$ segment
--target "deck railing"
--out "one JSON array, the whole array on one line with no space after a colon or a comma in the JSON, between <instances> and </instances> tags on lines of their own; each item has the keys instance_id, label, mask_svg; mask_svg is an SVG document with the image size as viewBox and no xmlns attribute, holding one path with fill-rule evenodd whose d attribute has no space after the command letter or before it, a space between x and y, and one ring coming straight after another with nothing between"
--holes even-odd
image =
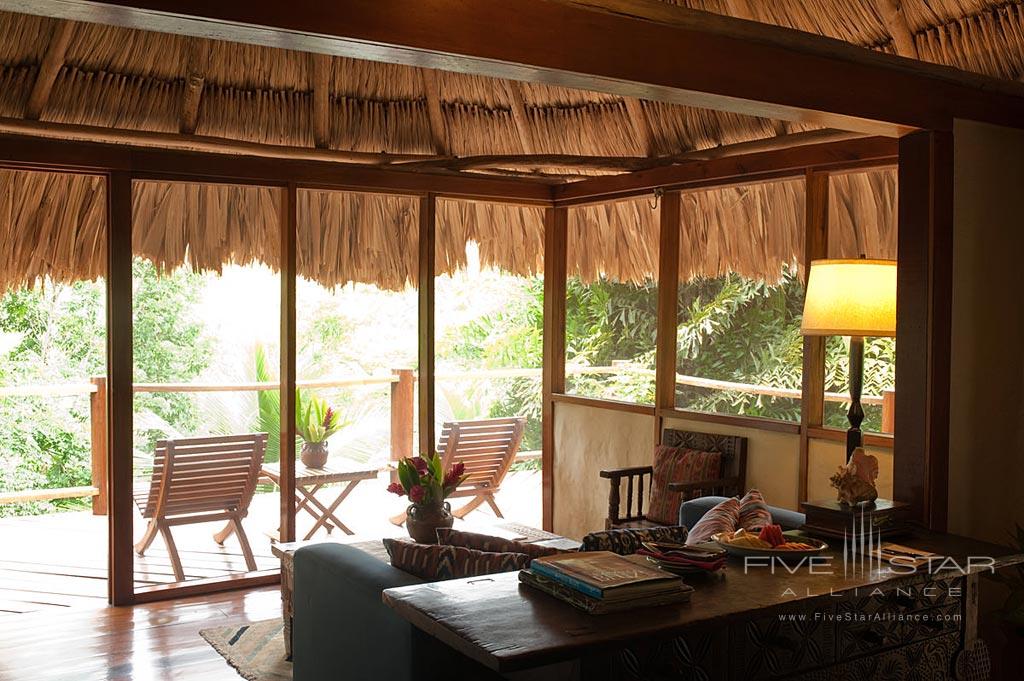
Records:
<instances>
[{"instance_id":1,"label":"deck railing","mask_svg":"<svg viewBox=\"0 0 1024 681\"><path fill-rule=\"evenodd\" d=\"M71 498L92 498L93 514L104 515L107 511L107 401L105 377L96 377L87 383L0 387L0 398L31 396L54 397L88 395L90 402L91 460L91 486L0 492L0 504L18 503ZM416 372L411 369L396 369L388 374L296 382L296 387L309 389L388 385L390 393L390 440L391 460L396 461L414 454L414 415L416 411ZM280 388L277 382L252 382L248 383L138 383L133 386L135 393L194 393L274 390ZM782 398L800 399L802 390L727 381L677 374L677 384L723 391L740 392ZM435 373L436 381L491 380L509 378L541 378L542 368L513 368ZM634 374L654 377L653 370L625 363L602 367L568 365L566 375ZM882 432L892 432L895 393L887 390L883 396L866 395L862 397L862 403L882 406ZM849 398L845 393L826 392L825 401L847 402ZM538 458L538 452L521 452L517 459L525 460Z\"/></svg>"}]
</instances>

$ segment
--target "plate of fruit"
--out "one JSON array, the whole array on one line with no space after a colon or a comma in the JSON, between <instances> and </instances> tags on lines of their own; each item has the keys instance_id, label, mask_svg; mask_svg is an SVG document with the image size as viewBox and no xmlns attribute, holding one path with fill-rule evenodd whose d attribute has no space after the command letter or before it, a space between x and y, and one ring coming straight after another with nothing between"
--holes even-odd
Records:
<instances>
[{"instance_id":1,"label":"plate of fruit","mask_svg":"<svg viewBox=\"0 0 1024 681\"><path fill-rule=\"evenodd\" d=\"M759 531L748 531L743 529L714 535L712 539L725 549L731 555L742 557L749 556L777 556L785 558L800 558L817 555L829 548L825 542L805 536L797 531L782 532L780 525L766 525Z\"/></svg>"}]
</instances>

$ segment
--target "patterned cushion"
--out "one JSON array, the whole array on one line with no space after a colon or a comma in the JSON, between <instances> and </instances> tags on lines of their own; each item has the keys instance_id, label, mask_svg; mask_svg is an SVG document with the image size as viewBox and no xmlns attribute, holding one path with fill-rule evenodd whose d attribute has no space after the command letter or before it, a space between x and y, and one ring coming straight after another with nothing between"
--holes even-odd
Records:
<instances>
[{"instance_id":1,"label":"patterned cushion","mask_svg":"<svg viewBox=\"0 0 1024 681\"><path fill-rule=\"evenodd\" d=\"M580 551L610 551L622 555L631 555L641 548L641 542L665 542L683 544L687 539L687 528L683 526L669 526L640 529L628 528L610 530L590 533L583 538Z\"/></svg>"},{"instance_id":2,"label":"patterned cushion","mask_svg":"<svg viewBox=\"0 0 1024 681\"><path fill-rule=\"evenodd\" d=\"M444 545L459 546L485 552L502 553L518 553L525 554L533 558L545 557L565 552L560 549L505 539L483 534L454 530L450 528L439 528L437 531L438 543Z\"/></svg>"},{"instance_id":3,"label":"patterned cushion","mask_svg":"<svg viewBox=\"0 0 1024 681\"><path fill-rule=\"evenodd\" d=\"M392 566L428 581L441 581L451 579L514 571L528 567L531 560L530 556L520 553L495 553L448 545L426 545L403 540L386 538L382 540L390 557Z\"/></svg>"},{"instance_id":4,"label":"patterned cushion","mask_svg":"<svg viewBox=\"0 0 1024 681\"><path fill-rule=\"evenodd\" d=\"M721 452L704 452L696 450L658 445L654 453L650 501L646 516L652 521L671 526L678 521L679 508L682 500L682 493L670 491L667 486L673 482L687 483L721 478ZM694 496L700 496L699 492Z\"/></svg>"},{"instance_id":5,"label":"patterned cushion","mask_svg":"<svg viewBox=\"0 0 1024 681\"><path fill-rule=\"evenodd\" d=\"M736 498L728 498L712 508L690 529L687 544L695 544L711 540L712 535L722 532L732 532L737 529L740 518L740 501Z\"/></svg>"},{"instance_id":6,"label":"patterned cushion","mask_svg":"<svg viewBox=\"0 0 1024 681\"><path fill-rule=\"evenodd\" d=\"M740 501L739 527L749 531L754 530L759 530L766 525L773 524L771 513L761 493L756 489L750 489Z\"/></svg>"}]
</instances>

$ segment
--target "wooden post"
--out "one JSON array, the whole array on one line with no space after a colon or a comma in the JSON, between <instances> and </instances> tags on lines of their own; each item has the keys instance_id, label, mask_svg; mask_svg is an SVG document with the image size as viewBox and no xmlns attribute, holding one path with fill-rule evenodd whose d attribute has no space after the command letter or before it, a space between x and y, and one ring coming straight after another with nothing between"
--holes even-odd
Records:
<instances>
[{"instance_id":1,"label":"wooden post","mask_svg":"<svg viewBox=\"0 0 1024 681\"><path fill-rule=\"evenodd\" d=\"M823 424L824 416L825 338L820 336L806 336L803 340L803 357L801 403L800 443L798 471L798 502L808 501L808 481L810 430ZM806 213L803 261L802 262L805 288L812 260L828 258L829 225L829 177L827 173L807 171L805 183L805 209Z\"/></svg>"},{"instance_id":2,"label":"wooden post","mask_svg":"<svg viewBox=\"0 0 1024 681\"><path fill-rule=\"evenodd\" d=\"M419 453L428 454L434 452L436 446L434 420L435 409L434 352L435 342L434 317L436 198L435 194L428 194L419 200L418 314L419 390Z\"/></svg>"},{"instance_id":3,"label":"wooden post","mask_svg":"<svg viewBox=\"0 0 1024 681\"><path fill-rule=\"evenodd\" d=\"M895 399L896 397L895 390L887 389L883 391L883 399L881 421L881 432L888 434L894 433L895 416Z\"/></svg>"},{"instance_id":4,"label":"wooden post","mask_svg":"<svg viewBox=\"0 0 1024 681\"><path fill-rule=\"evenodd\" d=\"M390 384L391 410L391 427L390 431L391 449L391 461L396 462L413 455L414 445L414 417L416 408L415 389L415 372L411 369L396 369L391 372L398 377L397 381ZM393 482L397 481L397 472L393 471L391 475Z\"/></svg>"},{"instance_id":5,"label":"wooden post","mask_svg":"<svg viewBox=\"0 0 1024 681\"><path fill-rule=\"evenodd\" d=\"M105 376L91 378L92 383L96 389L90 396L91 454L91 475L92 485L98 489L98 494L92 498L92 511L94 515L106 515L108 506L107 465L108 450L107 429L107 380Z\"/></svg>"},{"instance_id":6,"label":"wooden post","mask_svg":"<svg viewBox=\"0 0 1024 681\"><path fill-rule=\"evenodd\" d=\"M947 521L953 258L953 138L949 132L920 131L901 137L898 173L898 250L896 380L901 396L894 408L894 499L911 503L910 518L933 530L944 531Z\"/></svg>"},{"instance_id":7,"label":"wooden post","mask_svg":"<svg viewBox=\"0 0 1024 681\"><path fill-rule=\"evenodd\" d=\"M658 273L658 310L655 367L655 406L657 410L674 408L676 404L675 391L676 387L678 307L679 271L679 253L681 222L681 202L679 192L667 192L660 199L660 231ZM662 418L655 415L655 443L661 443Z\"/></svg>"},{"instance_id":8,"label":"wooden post","mask_svg":"<svg viewBox=\"0 0 1024 681\"><path fill-rule=\"evenodd\" d=\"M107 331L107 408L106 430L109 453L107 479L108 499L109 561L108 594L112 605L128 605L134 601L134 559L133 542L134 524L133 501L133 333L132 286L132 179L129 173L119 171L110 173L107 185L107 275L106 279Z\"/></svg>"},{"instance_id":9,"label":"wooden post","mask_svg":"<svg viewBox=\"0 0 1024 681\"><path fill-rule=\"evenodd\" d=\"M542 399L542 524L544 529L551 531L553 526L555 445L554 428L554 405L553 394L565 392L565 342L567 263L567 238L568 208L546 208L545 215L543 345Z\"/></svg>"},{"instance_id":10,"label":"wooden post","mask_svg":"<svg viewBox=\"0 0 1024 681\"><path fill-rule=\"evenodd\" d=\"M290 542L295 540L295 471L296 369L296 284L297 262L296 248L297 210L297 186L291 182L281 192L279 228L280 232L280 394L280 476L279 480L280 500L280 541Z\"/></svg>"}]
</instances>

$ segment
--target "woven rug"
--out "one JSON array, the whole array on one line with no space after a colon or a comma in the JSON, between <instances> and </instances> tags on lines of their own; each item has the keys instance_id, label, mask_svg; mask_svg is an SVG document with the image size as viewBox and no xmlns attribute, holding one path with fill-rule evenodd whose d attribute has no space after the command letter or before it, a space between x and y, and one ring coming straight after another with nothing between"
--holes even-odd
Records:
<instances>
[{"instance_id":1,"label":"woven rug","mask_svg":"<svg viewBox=\"0 0 1024 681\"><path fill-rule=\"evenodd\" d=\"M249 681L292 681L292 664L285 659L285 653L283 635L283 623L280 618L242 625L213 628L200 631L200 635L243 677Z\"/></svg>"}]
</instances>

